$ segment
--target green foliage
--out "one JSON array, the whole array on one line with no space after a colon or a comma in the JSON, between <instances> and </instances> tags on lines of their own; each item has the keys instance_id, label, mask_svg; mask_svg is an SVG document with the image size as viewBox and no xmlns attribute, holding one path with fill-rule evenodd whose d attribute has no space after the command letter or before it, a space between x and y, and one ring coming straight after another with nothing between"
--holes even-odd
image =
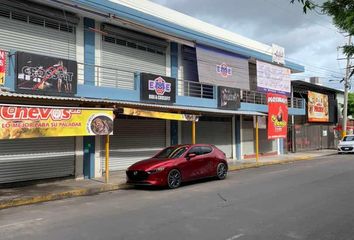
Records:
<instances>
[{"instance_id":1,"label":"green foliage","mask_svg":"<svg viewBox=\"0 0 354 240\"><path fill-rule=\"evenodd\" d=\"M348 98L348 116L350 116L350 115L354 117L354 93L349 93Z\"/></svg>"},{"instance_id":2,"label":"green foliage","mask_svg":"<svg viewBox=\"0 0 354 240\"><path fill-rule=\"evenodd\" d=\"M309 0L298 0L296 1L303 5L303 9L304 13L307 13L307 10L319 10L323 13L331 17L335 26L342 31L346 32L350 35L354 36L354 0L326 0L323 4L319 5L315 1ZM350 45L343 46L343 52L346 56L350 57L354 57L354 47L352 44ZM350 75L350 76L354 76L354 68ZM289 2L294 3L296 0L292 0Z\"/></svg>"}]
</instances>

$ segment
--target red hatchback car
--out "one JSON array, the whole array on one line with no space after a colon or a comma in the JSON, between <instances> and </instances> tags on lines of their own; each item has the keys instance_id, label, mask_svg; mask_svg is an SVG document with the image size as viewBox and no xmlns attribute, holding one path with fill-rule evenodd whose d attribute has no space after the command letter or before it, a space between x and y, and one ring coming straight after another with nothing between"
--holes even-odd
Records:
<instances>
[{"instance_id":1,"label":"red hatchback car","mask_svg":"<svg viewBox=\"0 0 354 240\"><path fill-rule=\"evenodd\" d=\"M140 161L129 167L126 172L128 184L138 185L167 186L170 188L177 188L183 182L210 177L216 177L219 179L225 179L227 175L228 167L225 154L213 145L201 144L187 145L181 145L171 146L164 149L151 158L146 160Z\"/></svg>"}]
</instances>

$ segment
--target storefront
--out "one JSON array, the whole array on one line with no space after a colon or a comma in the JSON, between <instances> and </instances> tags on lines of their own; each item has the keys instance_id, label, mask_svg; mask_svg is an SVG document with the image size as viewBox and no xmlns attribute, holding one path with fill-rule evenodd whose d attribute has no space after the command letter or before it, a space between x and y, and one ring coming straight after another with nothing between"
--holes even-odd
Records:
<instances>
[{"instance_id":1,"label":"storefront","mask_svg":"<svg viewBox=\"0 0 354 240\"><path fill-rule=\"evenodd\" d=\"M338 119L336 94L337 90L311 83L302 81L293 81L292 84L295 97L303 97L306 102L306 116L294 116L289 123L289 132L291 137L288 137L288 141L287 146L289 151L298 152L311 150L328 149L336 148L336 144L340 138L340 134L336 133L336 127Z\"/></svg>"}]
</instances>

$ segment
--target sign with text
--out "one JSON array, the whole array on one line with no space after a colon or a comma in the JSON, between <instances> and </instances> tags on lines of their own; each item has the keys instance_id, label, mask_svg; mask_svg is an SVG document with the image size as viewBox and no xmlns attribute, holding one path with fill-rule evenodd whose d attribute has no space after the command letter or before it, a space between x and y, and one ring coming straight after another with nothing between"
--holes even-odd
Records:
<instances>
[{"instance_id":1,"label":"sign with text","mask_svg":"<svg viewBox=\"0 0 354 240\"><path fill-rule=\"evenodd\" d=\"M141 109L125 108L123 110L123 114L126 115L144 117L150 118L165 119L169 120L186 121L198 121L198 117L197 115L187 114L180 114L174 113L160 112L145 110Z\"/></svg>"},{"instance_id":2,"label":"sign with text","mask_svg":"<svg viewBox=\"0 0 354 240\"><path fill-rule=\"evenodd\" d=\"M17 69L16 88L19 91L32 94L59 95L74 95L77 91L77 65L76 61L62 59L23 52L16 52Z\"/></svg>"},{"instance_id":3,"label":"sign with text","mask_svg":"<svg viewBox=\"0 0 354 240\"><path fill-rule=\"evenodd\" d=\"M4 85L5 83L6 66L6 52L2 50L0 50L0 85Z\"/></svg>"},{"instance_id":4,"label":"sign with text","mask_svg":"<svg viewBox=\"0 0 354 240\"><path fill-rule=\"evenodd\" d=\"M146 101L160 103L169 103L167 104L175 103L176 99L176 79L174 78L145 73L141 73L140 78L141 100Z\"/></svg>"},{"instance_id":5,"label":"sign with text","mask_svg":"<svg viewBox=\"0 0 354 240\"><path fill-rule=\"evenodd\" d=\"M227 109L234 110L240 108L240 89L234 88L225 87L221 86L218 86L218 107L223 109Z\"/></svg>"},{"instance_id":6,"label":"sign with text","mask_svg":"<svg viewBox=\"0 0 354 240\"><path fill-rule=\"evenodd\" d=\"M286 138L287 136L288 111L288 101L287 96L278 94L269 93L267 94L268 112L268 139Z\"/></svg>"},{"instance_id":7,"label":"sign with text","mask_svg":"<svg viewBox=\"0 0 354 240\"><path fill-rule=\"evenodd\" d=\"M95 109L85 109L63 108L36 107L28 106L0 105L0 139L11 139L28 138L51 137L78 136L109 135L113 134L113 110Z\"/></svg>"},{"instance_id":8,"label":"sign with text","mask_svg":"<svg viewBox=\"0 0 354 240\"><path fill-rule=\"evenodd\" d=\"M291 91L291 81L290 76L291 72L290 69L259 61L256 61L257 75L257 87L258 91L267 92L271 92L280 94L289 95Z\"/></svg>"},{"instance_id":9,"label":"sign with text","mask_svg":"<svg viewBox=\"0 0 354 240\"><path fill-rule=\"evenodd\" d=\"M275 44L272 44L272 61L279 64L285 64L285 49L282 47Z\"/></svg>"},{"instance_id":10,"label":"sign with text","mask_svg":"<svg viewBox=\"0 0 354 240\"><path fill-rule=\"evenodd\" d=\"M308 91L308 121L311 122L329 122L329 107L328 96L324 94L319 93L310 91Z\"/></svg>"}]
</instances>

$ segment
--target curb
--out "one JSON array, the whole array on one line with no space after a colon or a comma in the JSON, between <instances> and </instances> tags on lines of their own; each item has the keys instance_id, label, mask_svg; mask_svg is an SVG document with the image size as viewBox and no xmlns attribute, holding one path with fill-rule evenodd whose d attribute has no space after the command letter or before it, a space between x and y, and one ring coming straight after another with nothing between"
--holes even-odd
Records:
<instances>
[{"instance_id":1,"label":"curb","mask_svg":"<svg viewBox=\"0 0 354 240\"><path fill-rule=\"evenodd\" d=\"M50 201L58 200L75 197L92 195L104 192L112 191L117 190L122 188L123 187L119 184L105 184L105 185L101 187L91 188L81 188L68 191L38 195L38 196L18 198L2 201L0 203L0 210L2 209L20 206L33 204Z\"/></svg>"},{"instance_id":2,"label":"curb","mask_svg":"<svg viewBox=\"0 0 354 240\"><path fill-rule=\"evenodd\" d=\"M101 187L89 188L80 188L67 191L38 195L39 196L17 198L9 200L0 201L0 210L3 209L20 206L33 204L50 201L58 200L75 197L84 196L94 195L100 193L122 189L127 188L126 184L105 184ZM299 161L307 161L316 159L316 157L320 157L325 156L334 155L334 153L318 156L312 156L308 155L297 157L292 159L284 160L276 160L267 162L255 163L248 163L237 166L229 166L229 171L236 171L245 169L256 168L266 166L291 163Z\"/></svg>"}]
</instances>

